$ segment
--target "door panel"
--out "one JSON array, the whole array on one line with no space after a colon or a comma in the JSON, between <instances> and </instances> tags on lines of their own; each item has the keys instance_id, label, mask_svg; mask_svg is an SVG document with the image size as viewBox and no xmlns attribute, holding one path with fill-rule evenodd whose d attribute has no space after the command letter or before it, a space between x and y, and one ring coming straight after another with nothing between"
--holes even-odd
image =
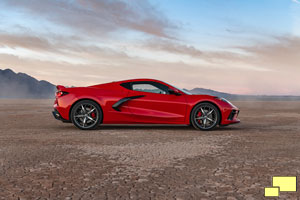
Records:
<instances>
[{"instance_id":1,"label":"door panel","mask_svg":"<svg viewBox=\"0 0 300 200\"><path fill-rule=\"evenodd\" d=\"M143 95L143 97L131 100L127 104L129 108L132 113L134 121L138 123L143 123L172 124L183 124L185 119L186 107L186 101L184 95L179 96L168 94L160 94L147 92L137 91L131 91L128 93L128 97L133 96L139 96Z\"/></svg>"}]
</instances>

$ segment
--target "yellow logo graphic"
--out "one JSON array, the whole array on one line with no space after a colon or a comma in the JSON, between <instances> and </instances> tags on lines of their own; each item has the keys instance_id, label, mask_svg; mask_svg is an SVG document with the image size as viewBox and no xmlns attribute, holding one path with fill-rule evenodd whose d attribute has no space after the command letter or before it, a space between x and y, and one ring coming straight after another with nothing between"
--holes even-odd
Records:
<instances>
[{"instance_id":1,"label":"yellow logo graphic","mask_svg":"<svg viewBox=\"0 0 300 200\"><path fill-rule=\"evenodd\" d=\"M272 187L266 187L265 190L265 197L277 197L279 196L279 192L296 192L297 188L297 180L296 176L289 177L285 177L275 176L272 179Z\"/></svg>"}]
</instances>

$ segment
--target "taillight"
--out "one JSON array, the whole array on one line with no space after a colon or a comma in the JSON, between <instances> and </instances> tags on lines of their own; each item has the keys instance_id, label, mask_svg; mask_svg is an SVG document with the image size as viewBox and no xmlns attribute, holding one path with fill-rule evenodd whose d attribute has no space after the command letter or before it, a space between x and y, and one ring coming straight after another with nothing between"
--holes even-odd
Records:
<instances>
[{"instance_id":1,"label":"taillight","mask_svg":"<svg viewBox=\"0 0 300 200\"><path fill-rule=\"evenodd\" d=\"M56 93L56 97L60 97L65 95L69 93L67 92L61 91L57 91Z\"/></svg>"}]
</instances>

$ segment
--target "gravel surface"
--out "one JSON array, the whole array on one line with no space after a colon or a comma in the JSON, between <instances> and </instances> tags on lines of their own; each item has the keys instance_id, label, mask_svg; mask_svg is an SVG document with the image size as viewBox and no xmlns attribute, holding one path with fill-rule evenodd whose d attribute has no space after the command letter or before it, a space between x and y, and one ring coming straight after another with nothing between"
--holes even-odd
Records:
<instances>
[{"instance_id":1,"label":"gravel surface","mask_svg":"<svg viewBox=\"0 0 300 200\"><path fill-rule=\"evenodd\" d=\"M53 102L48 100L0 100L0 199L177 199L271 199L264 197L264 188L272 185L272 176L298 176L300 169L300 102L233 102L241 109L240 118L243 123L226 127L222 127L210 132L197 131L190 127L182 126L100 126L97 130L89 131L82 131L76 128L71 124L64 124L54 119L51 113ZM281 192L279 199L299 199L300 195L299 189L297 192Z\"/></svg>"}]
</instances>

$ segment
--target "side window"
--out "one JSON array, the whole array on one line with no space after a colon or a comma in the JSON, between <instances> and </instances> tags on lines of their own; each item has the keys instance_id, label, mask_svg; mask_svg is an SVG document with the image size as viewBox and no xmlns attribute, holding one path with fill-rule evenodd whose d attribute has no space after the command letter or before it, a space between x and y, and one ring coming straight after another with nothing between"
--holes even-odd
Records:
<instances>
[{"instance_id":1,"label":"side window","mask_svg":"<svg viewBox=\"0 0 300 200\"><path fill-rule=\"evenodd\" d=\"M167 94L167 91L159 88L156 86L152 84L148 83L133 83L132 86L132 90L146 92L154 93L163 94Z\"/></svg>"}]
</instances>

